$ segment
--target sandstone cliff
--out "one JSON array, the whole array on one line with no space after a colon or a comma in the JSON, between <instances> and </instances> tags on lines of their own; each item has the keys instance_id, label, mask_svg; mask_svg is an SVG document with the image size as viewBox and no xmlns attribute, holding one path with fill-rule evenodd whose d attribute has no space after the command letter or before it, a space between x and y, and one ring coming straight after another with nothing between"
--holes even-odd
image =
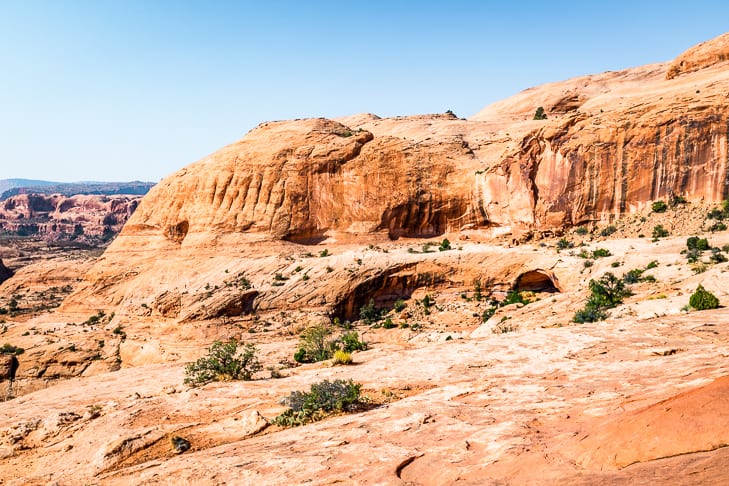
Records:
<instances>
[{"instance_id":1,"label":"sandstone cliff","mask_svg":"<svg viewBox=\"0 0 729 486\"><path fill-rule=\"evenodd\" d=\"M89 242L96 242L110 238L117 234L136 208L142 196L126 195L77 195L68 197L60 194L20 194L0 201L0 232L26 236L41 236L49 240L68 239Z\"/></svg>"},{"instance_id":2,"label":"sandstone cliff","mask_svg":"<svg viewBox=\"0 0 729 486\"><path fill-rule=\"evenodd\" d=\"M88 276L87 288L67 303L93 302L100 308L154 293L183 292L186 286L199 286L205 272L212 271L214 258L246 253L253 242L282 240L309 245L444 235L486 239L508 234L517 237L537 232L558 233L574 225L605 223L626 214L647 210L652 201L680 196L691 202L713 203L725 197L729 189L728 139L729 119L724 108L729 90L729 72L724 61L724 36L678 57L686 68L679 76L667 76L671 62L578 78L531 89L486 108L467 121L450 113L382 119L369 113L335 120L315 119L263 123L240 140L166 178L148 193L117 239ZM255 308L269 300L268 308L291 308L290 298L258 292L236 306ZM259 256L298 251L292 246L259 251ZM546 108L547 120L533 120L538 106ZM202 254L209 256L206 264L199 263Z\"/></svg>"}]
</instances>

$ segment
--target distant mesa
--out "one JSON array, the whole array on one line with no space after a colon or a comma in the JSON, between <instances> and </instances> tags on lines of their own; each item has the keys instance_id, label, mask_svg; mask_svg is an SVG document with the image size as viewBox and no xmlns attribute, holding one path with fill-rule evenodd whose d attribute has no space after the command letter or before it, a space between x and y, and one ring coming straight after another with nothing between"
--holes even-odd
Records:
<instances>
[{"instance_id":1,"label":"distant mesa","mask_svg":"<svg viewBox=\"0 0 729 486\"><path fill-rule=\"evenodd\" d=\"M85 182L63 183L46 181L22 179L6 179L0 181L0 201L19 194L59 194L67 196L80 195L113 195L117 194L136 195L145 195L155 183L138 181L126 182Z\"/></svg>"}]
</instances>

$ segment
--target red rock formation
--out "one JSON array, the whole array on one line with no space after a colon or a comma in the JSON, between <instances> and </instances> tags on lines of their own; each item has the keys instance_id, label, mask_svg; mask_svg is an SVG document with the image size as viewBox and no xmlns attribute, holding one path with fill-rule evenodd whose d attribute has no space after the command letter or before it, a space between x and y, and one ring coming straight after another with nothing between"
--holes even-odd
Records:
<instances>
[{"instance_id":1,"label":"red rock formation","mask_svg":"<svg viewBox=\"0 0 729 486\"><path fill-rule=\"evenodd\" d=\"M728 117L724 108L729 87L729 71L710 61L722 55L691 56L702 68L667 80L668 63L588 76L534 88L490 106L466 121L450 113L383 119L368 114L337 120L311 119L261 124L240 140L166 178L149 192L90 277L97 284L148 272L151 266L140 263L149 258L191 258L203 250L211 255L238 255L254 241L282 239L302 243L357 241L360 237L398 238L464 232L486 238L512 233L517 236L535 232L549 232L592 221L610 221L624 214L644 210L654 201L680 195L691 201L718 202L729 193ZM700 52L723 51L724 36L701 47ZM546 107L547 120L533 120L537 106Z\"/></svg>"},{"instance_id":2,"label":"red rock formation","mask_svg":"<svg viewBox=\"0 0 729 486\"><path fill-rule=\"evenodd\" d=\"M73 238L82 241L88 241L111 237L118 232L137 207L141 196L123 196L77 195L68 197L58 194L51 195L35 194L23 194L8 198L0 203L0 231L23 235L38 235L52 240Z\"/></svg>"}]
</instances>

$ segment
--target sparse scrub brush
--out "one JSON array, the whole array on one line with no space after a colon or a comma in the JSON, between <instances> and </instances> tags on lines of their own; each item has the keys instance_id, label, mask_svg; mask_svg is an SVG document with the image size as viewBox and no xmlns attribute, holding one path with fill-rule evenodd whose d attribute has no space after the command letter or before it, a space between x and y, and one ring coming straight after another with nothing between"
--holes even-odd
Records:
<instances>
[{"instance_id":1,"label":"sparse scrub brush","mask_svg":"<svg viewBox=\"0 0 729 486\"><path fill-rule=\"evenodd\" d=\"M696 310L701 310L714 309L719 307L719 302L718 298L708 291L700 284L690 298L689 303L690 307Z\"/></svg>"}]
</instances>

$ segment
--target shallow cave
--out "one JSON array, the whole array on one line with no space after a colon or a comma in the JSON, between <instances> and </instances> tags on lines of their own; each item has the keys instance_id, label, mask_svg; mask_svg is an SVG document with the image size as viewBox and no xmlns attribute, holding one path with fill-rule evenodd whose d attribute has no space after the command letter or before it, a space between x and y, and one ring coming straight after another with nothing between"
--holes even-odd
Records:
<instances>
[{"instance_id":1,"label":"shallow cave","mask_svg":"<svg viewBox=\"0 0 729 486\"><path fill-rule=\"evenodd\" d=\"M359 313L361 308L373 300L376 307L389 310L398 299L409 299L413 292L420 287L427 285L432 286L440 282L442 277L432 273L418 273L415 269L415 265L400 265L386 270L380 274L361 282L340 298L333 310L333 315L351 321L359 319Z\"/></svg>"},{"instance_id":2,"label":"shallow cave","mask_svg":"<svg viewBox=\"0 0 729 486\"><path fill-rule=\"evenodd\" d=\"M539 269L536 269L520 274L517 278L514 285L514 290L518 291L545 292L556 293L562 291L557 278L551 271Z\"/></svg>"}]
</instances>

